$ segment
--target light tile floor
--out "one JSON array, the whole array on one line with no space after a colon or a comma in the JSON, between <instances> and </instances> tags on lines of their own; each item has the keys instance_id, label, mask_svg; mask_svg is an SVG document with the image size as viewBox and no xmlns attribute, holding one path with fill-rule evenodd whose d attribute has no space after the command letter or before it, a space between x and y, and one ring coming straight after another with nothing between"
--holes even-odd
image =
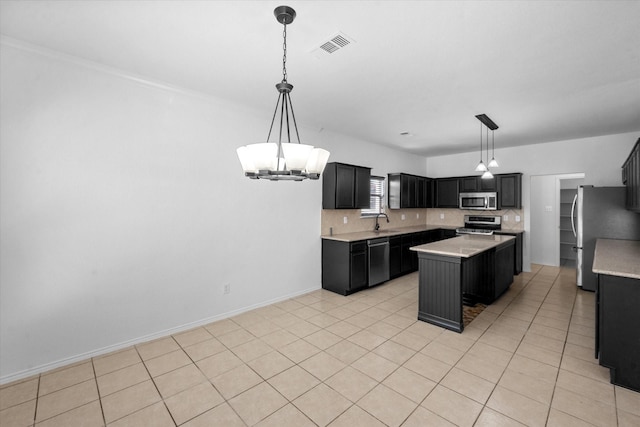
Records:
<instances>
[{"instance_id":1,"label":"light tile floor","mask_svg":"<svg viewBox=\"0 0 640 427\"><path fill-rule=\"evenodd\" d=\"M189 331L85 361L4 386L0 390L0 426L58 426L226 426L473 426L640 426L640 394L610 384L608 370L599 366L594 358L594 294L576 289L574 270L534 265L532 272L519 274L506 294L487 308L460 335L417 320L417 273L347 297L320 290Z\"/></svg>"}]
</instances>

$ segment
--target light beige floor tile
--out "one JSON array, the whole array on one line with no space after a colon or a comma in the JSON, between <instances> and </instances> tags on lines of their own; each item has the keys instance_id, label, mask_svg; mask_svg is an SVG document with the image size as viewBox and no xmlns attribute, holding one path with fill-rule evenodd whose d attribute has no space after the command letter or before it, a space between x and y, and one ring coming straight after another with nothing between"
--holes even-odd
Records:
<instances>
[{"instance_id":1,"label":"light beige floor tile","mask_svg":"<svg viewBox=\"0 0 640 427\"><path fill-rule=\"evenodd\" d=\"M543 380L551 383L555 383L558 373L558 368L516 354L513 357L508 367L510 369L540 380Z\"/></svg>"},{"instance_id":2,"label":"light beige floor tile","mask_svg":"<svg viewBox=\"0 0 640 427\"><path fill-rule=\"evenodd\" d=\"M166 405L177 424L179 425L198 416L224 402L224 398L218 392L210 383L202 383L196 386L179 393L165 400Z\"/></svg>"},{"instance_id":3,"label":"light beige floor tile","mask_svg":"<svg viewBox=\"0 0 640 427\"><path fill-rule=\"evenodd\" d=\"M399 328L383 321L380 321L366 328L366 330L376 335L380 336L384 338L389 339L401 332L404 328Z\"/></svg>"},{"instance_id":4,"label":"light beige floor tile","mask_svg":"<svg viewBox=\"0 0 640 427\"><path fill-rule=\"evenodd\" d=\"M235 412L226 402L189 421L180 427L246 427L246 425Z\"/></svg>"},{"instance_id":5,"label":"light beige floor tile","mask_svg":"<svg viewBox=\"0 0 640 427\"><path fill-rule=\"evenodd\" d=\"M332 422L329 425L329 427L385 427L385 424L384 424L362 409L358 405L353 405Z\"/></svg>"},{"instance_id":6,"label":"light beige floor tile","mask_svg":"<svg viewBox=\"0 0 640 427\"><path fill-rule=\"evenodd\" d=\"M608 368L570 356L563 356L561 364L561 368L586 377L607 383L610 383L610 372Z\"/></svg>"},{"instance_id":7,"label":"light beige floor tile","mask_svg":"<svg viewBox=\"0 0 640 427\"><path fill-rule=\"evenodd\" d=\"M341 321L334 324L325 329L328 331L342 338L347 338L352 335L361 330L361 328L351 323L345 321Z\"/></svg>"},{"instance_id":8,"label":"light beige floor tile","mask_svg":"<svg viewBox=\"0 0 640 427\"><path fill-rule=\"evenodd\" d=\"M579 375L563 369L560 369L557 381L556 386L575 393L580 394L606 404L613 406L616 404L616 398L613 384L607 383Z\"/></svg>"},{"instance_id":9,"label":"light beige floor tile","mask_svg":"<svg viewBox=\"0 0 640 427\"><path fill-rule=\"evenodd\" d=\"M414 323L410 326L404 330L427 339L430 341L436 338L441 335L444 329L428 323L420 321Z\"/></svg>"},{"instance_id":10,"label":"light beige floor tile","mask_svg":"<svg viewBox=\"0 0 640 427\"><path fill-rule=\"evenodd\" d=\"M300 363L299 366L303 368L317 378L323 381L343 369L346 365L341 361L325 352L321 352Z\"/></svg>"},{"instance_id":11,"label":"light beige floor tile","mask_svg":"<svg viewBox=\"0 0 640 427\"><path fill-rule=\"evenodd\" d=\"M443 418L428 410L423 407L418 407L401 426L406 427L423 427L427 426L432 427L454 427L456 425Z\"/></svg>"},{"instance_id":12,"label":"light beige floor tile","mask_svg":"<svg viewBox=\"0 0 640 427\"><path fill-rule=\"evenodd\" d=\"M211 381L217 389L223 396L227 400L262 382L264 380L249 367L243 364L212 379Z\"/></svg>"},{"instance_id":13,"label":"light beige floor tile","mask_svg":"<svg viewBox=\"0 0 640 427\"><path fill-rule=\"evenodd\" d=\"M243 364L242 360L237 357L229 350L224 351L196 362L198 367L204 374L207 378L213 378L227 371Z\"/></svg>"},{"instance_id":14,"label":"light beige floor tile","mask_svg":"<svg viewBox=\"0 0 640 427\"><path fill-rule=\"evenodd\" d=\"M177 350L161 356L147 360L144 364L153 378L184 366L191 364L192 360L188 356L183 350Z\"/></svg>"},{"instance_id":15,"label":"light beige floor tile","mask_svg":"<svg viewBox=\"0 0 640 427\"><path fill-rule=\"evenodd\" d=\"M382 344L374 349L372 352L387 359L399 365L404 363L416 354L416 351L397 343L393 341L387 341Z\"/></svg>"},{"instance_id":16,"label":"light beige floor tile","mask_svg":"<svg viewBox=\"0 0 640 427\"><path fill-rule=\"evenodd\" d=\"M150 379L150 377L143 363L139 363L102 376L97 378L98 389L102 397L106 396L123 389Z\"/></svg>"},{"instance_id":17,"label":"light beige floor tile","mask_svg":"<svg viewBox=\"0 0 640 427\"><path fill-rule=\"evenodd\" d=\"M206 381L205 377L195 365L188 365L157 377L153 380L164 399L167 398L202 382Z\"/></svg>"},{"instance_id":18,"label":"light beige floor tile","mask_svg":"<svg viewBox=\"0 0 640 427\"><path fill-rule=\"evenodd\" d=\"M352 367L380 382L384 380L388 375L399 367L399 365L373 353L368 353L350 365L353 366Z\"/></svg>"},{"instance_id":19,"label":"light beige floor tile","mask_svg":"<svg viewBox=\"0 0 640 427\"><path fill-rule=\"evenodd\" d=\"M346 368L337 373L325 381L324 383L351 401L355 402L362 398L366 394L378 384L379 382L355 369L347 366Z\"/></svg>"},{"instance_id":20,"label":"light beige floor tile","mask_svg":"<svg viewBox=\"0 0 640 427\"><path fill-rule=\"evenodd\" d=\"M197 361L201 360L205 358L221 352L227 350L227 348L215 338L213 338L184 348L184 350L187 354L192 360Z\"/></svg>"},{"instance_id":21,"label":"light beige floor tile","mask_svg":"<svg viewBox=\"0 0 640 427\"><path fill-rule=\"evenodd\" d=\"M242 327L230 319L225 319L206 325L205 329L215 337L222 335L241 328Z\"/></svg>"},{"instance_id":22,"label":"light beige floor tile","mask_svg":"<svg viewBox=\"0 0 640 427\"><path fill-rule=\"evenodd\" d=\"M561 362L562 354L529 344L521 343L518 348L516 352L517 355L523 356L555 367L559 367Z\"/></svg>"},{"instance_id":23,"label":"light beige floor tile","mask_svg":"<svg viewBox=\"0 0 640 427\"><path fill-rule=\"evenodd\" d=\"M544 349L562 353L564 346L564 341L557 340L537 334L533 333L527 333L524 338L522 342L528 344L544 348Z\"/></svg>"},{"instance_id":24,"label":"light beige floor tile","mask_svg":"<svg viewBox=\"0 0 640 427\"><path fill-rule=\"evenodd\" d=\"M501 366L506 366L509 362L513 356L513 352L504 350L478 341L469 350L466 354L474 356Z\"/></svg>"},{"instance_id":25,"label":"light beige floor tile","mask_svg":"<svg viewBox=\"0 0 640 427\"><path fill-rule=\"evenodd\" d=\"M393 314L383 319L382 318L382 322L389 324L403 330L415 323L416 321L415 319L411 319L406 317L395 314Z\"/></svg>"},{"instance_id":26,"label":"light beige floor tile","mask_svg":"<svg viewBox=\"0 0 640 427\"><path fill-rule=\"evenodd\" d=\"M321 349L324 350L334 345L342 340L342 338L326 330L321 330L303 338L308 342Z\"/></svg>"},{"instance_id":27,"label":"light beige floor tile","mask_svg":"<svg viewBox=\"0 0 640 427\"><path fill-rule=\"evenodd\" d=\"M448 388L476 401L484 405L495 387L495 384L477 376L454 367L443 379L440 383Z\"/></svg>"},{"instance_id":28,"label":"light beige floor tile","mask_svg":"<svg viewBox=\"0 0 640 427\"><path fill-rule=\"evenodd\" d=\"M280 330L261 337L261 339L274 349L278 350L291 343L299 339L297 336L287 331L287 330L282 329Z\"/></svg>"},{"instance_id":29,"label":"light beige floor tile","mask_svg":"<svg viewBox=\"0 0 640 427\"><path fill-rule=\"evenodd\" d=\"M557 329L564 331L567 331L569 327L569 322L562 320L554 319L542 316L538 316L533 320L532 324L548 326Z\"/></svg>"},{"instance_id":30,"label":"light beige floor tile","mask_svg":"<svg viewBox=\"0 0 640 427\"><path fill-rule=\"evenodd\" d=\"M524 427L524 424L518 422L502 414L491 409L492 408L485 407L482 411L477 421L474 425L474 427Z\"/></svg>"},{"instance_id":31,"label":"light beige floor tile","mask_svg":"<svg viewBox=\"0 0 640 427\"><path fill-rule=\"evenodd\" d=\"M322 383L296 399L293 403L297 408L303 412L314 422L320 426L326 426L351 406L351 402L337 392L333 390L326 385Z\"/></svg>"},{"instance_id":32,"label":"light beige floor tile","mask_svg":"<svg viewBox=\"0 0 640 427\"><path fill-rule=\"evenodd\" d=\"M279 352L294 362L299 363L320 352L321 350L317 347L308 342L303 339L299 339L279 349Z\"/></svg>"},{"instance_id":33,"label":"light beige floor tile","mask_svg":"<svg viewBox=\"0 0 640 427\"><path fill-rule=\"evenodd\" d=\"M498 385L507 389L513 391L537 401L546 405L550 405L554 389L554 383L526 375L514 370L507 368L500 380Z\"/></svg>"},{"instance_id":34,"label":"light beige floor tile","mask_svg":"<svg viewBox=\"0 0 640 427\"><path fill-rule=\"evenodd\" d=\"M377 319L369 316L361 312L354 315L344 320L345 321L361 328L364 329L374 324L378 321L383 319Z\"/></svg>"},{"instance_id":35,"label":"light beige floor tile","mask_svg":"<svg viewBox=\"0 0 640 427\"><path fill-rule=\"evenodd\" d=\"M352 316L356 314L356 312L347 308L344 306L340 306L327 311L327 315L328 314L338 319L343 320Z\"/></svg>"},{"instance_id":36,"label":"light beige floor tile","mask_svg":"<svg viewBox=\"0 0 640 427\"><path fill-rule=\"evenodd\" d=\"M292 404L288 404L258 423L255 427L282 427L286 426L307 427L315 427L315 424Z\"/></svg>"},{"instance_id":37,"label":"light beige floor tile","mask_svg":"<svg viewBox=\"0 0 640 427\"><path fill-rule=\"evenodd\" d=\"M475 341L468 338L461 334L447 330L438 336L434 341L442 344L454 349L464 352L468 351L473 345Z\"/></svg>"},{"instance_id":38,"label":"light beige floor tile","mask_svg":"<svg viewBox=\"0 0 640 427\"><path fill-rule=\"evenodd\" d=\"M282 328L287 328L301 321L302 320L298 317L290 313L286 313L284 314L271 319L272 322Z\"/></svg>"},{"instance_id":39,"label":"light beige floor tile","mask_svg":"<svg viewBox=\"0 0 640 427\"><path fill-rule=\"evenodd\" d=\"M304 306L300 303L291 299L288 299L274 304L274 306L279 308L285 311L286 312L294 311Z\"/></svg>"},{"instance_id":40,"label":"light beige floor tile","mask_svg":"<svg viewBox=\"0 0 640 427\"><path fill-rule=\"evenodd\" d=\"M161 399L156 388L151 380L144 382L117 392L101 399L105 419L108 424L148 406L160 401Z\"/></svg>"},{"instance_id":41,"label":"light beige floor tile","mask_svg":"<svg viewBox=\"0 0 640 427\"><path fill-rule=\"evenodd\" d=\"M593 424L588 423L585 421L560 411L554 408L551 408L549 414L547 422L546 427L593 427Z\"/></svg>"},{"instance_id":42,"label":"light beige floor tile","mask_svg":"<svg viewBox=\"0 0 640 427\"><path fill-rule=\"evenodd\" d=\"M281 327L275 323L271 321L266 320L259 323L254 324L246 326L245 329L249 332L256 337L261 337L277 331L281 329Z\"/></svg>"},{"instance_id":43,"label":"light beige floor tile","mask_svg":"<svg viewBox=\"0 0 640 427\"><path fill-rule=\"evenodd\" d=\"M539 402L499 386L497 386L488 401L486 406L506 416L529 426L544 426L547 418L548 406Z\"/></svg>"},{"instance_id":44,"label":"light beige floor tile","mask_svg":"<svg viewBox=\"0 0 640 427\"><path fill-rule=\"evenodd\" d=\"M186 347L211 339L212 335L204 328L197 328L191 330L174 335L173 337L178 343L182 348Z\"/></svg>"},{"instance_id":45,"label":"light beige floor tile","mask_svg":"<svg viewBox=\"0 0 640 427\"><path fill-rule=\"evenodd\" d=\"M617 406L622 410L640 417L640 392L636 392L619 386L615 386L615 391Z\"/></svg>"},{"instance_id":46,"label":"light beige floor tile","mask_svg":"<svg viewBox=\"0 0 640 427\"><path fill-rule=\"evenodd\" d=\"M459 426L472 426L482 409L482 405L477 402L451 390L439 384L426 398L421 405L438 415Z\"/></svg>"},{"instance_id":47,"label":"light beige floor tile","mask_svg":"<svg viewBox=\"0 0 640 427\"><path fill-rule=\"evenodd\" d=\"M175 426L169 413L164 404L160 402L144 408L139 411L118 420L112 424L108 427L171 427Z\"/></svg>"},{"instance_id":48,"label":"light beige floor tile","mask_svg":"<svg viewBox=\"0 0 640 427\"><path fill-rule=\"evenodd\" d=\"M287 400L265 381L228 401L229 404L247 425L254 425L278 410L287 404Z\"/></svg>"},{"instance_id":49,"label":"light beige floor tile","mask_svg":"<svg viewBox=\"0 0 640 427\"><path fill-rule=\"evenodd\" d=\"M366 329L360 331L346 339L370 351L377 347L381 344L385 342L387 339L373 333Z\"/></svg>"},{"instance_id":50,"label":"light beige floor tile","mask_svg":"<svg viewBox=\"0 0 640 427\"><path fill-rule=\"evenodd\" d=\"M295 335L299 338L302 338L312 334L322 329L318 326L303 320L299 320L298 322L286 328L291 333Z\"/></svg>"},{"instance_id":51,"label":"light beige floor tile","mask_svg":"<svg viewBox=\"0 0 640 427\"><path fill-rule=\"evenodd\" d=\"M592 336L588 336L572 333L570 331L567 337L566 342L572 344L577 345L591 349L595 347L595 338Z\"/></svg>"},{"instance_id":52,"label":"light beige floor tile","mask_svg":"<svg viewBox=\"0 0 640 427\"><path fill-rule=\"evenodd\" d=\"M62 389L94 378L94 372L92 363L90 362L76 365L67 369L59 370L49 374L43 374L40 379L38 395L42 396Z\"/></svg>"},{"instance_id":53,"label":"light beige floor tile","mask_svg":"<svg viewBox=\"0 0 640 427\"><path fill-rule=\"evenodd\" d=\"M100 427L105 425L102 413L102 409L98 400L63 413L55 417L46 420L36 425L36 427L68 427L72 426L95 427Z\"/></svg>"},{"instance_id":54,"label":"light beige floor tile","mask_svg":"<svg viewBox=\"0 0 640 427\"><path fill-rule=\"evenodd\" d=\"M513 353L517 349L520 344L521 339L515 339L500 331L497 332L488 330L480 339L479 342Z\"/></svg>"},{"instance_id":55,"label":"light beige floor tile","mask_svg":"<svg viewBox=\"0 0 640 427\"><path fill-rule=\"evenodd\" d=\"M298 366L293 366L268 380L269 384L273 387L285 397L291 401L308 391L320 383L318 379L300 367Z\"/></svg>"},{"instance_id":56,"label":"light beige floor tile","mask_svg":"<svg viewBox=\"0 0 640 427\"><path fill-rule=\"evenodd\" d=\"M292 361L278 352L274 351L270 353L248 362L248 365L264 379L268 379L294 365Z\"/></svg>"},{"instance_id":57,"label":"light beige floor tile","mask_svg":"<svg viewBox=\"0 0 640 427\"><path fill-rule=\"evenodd\" d=\"M361 357L368 352L367 350L347 340L342 340L336 344L326 349L325 352L331 355L345 363L350 364Z\"/></svg>"},{"instance_id":58,"label":"light beige floor tile","mask_svg":"<svg viewBox=\"0 0 640 427\"><path fill-rule=\"evenodd\" d=\"M217 339L223 344L230 349L250 341L256 338L246 330L242 328L241 329L237 329L222 335L217 336Z\"/></svg>"},{"instance_id":59,"label":"light beige floor tile","mask_svg":"<svg viewBox=\"0 0 640 427\"><path fill-rule=\"evenodd\" d=\"M445 363L449 365L454 365L464 354L464 352L445 345L437 341L433 341L423 348L420 352L425 355Z\"/></svg>"},{"instance_id":60,"label":"light beige floor tile","mask_svg":"<svg viewBox=\"0 0 640 427\"><path fill-rule=\"evenodd\" d=\"M624 411L618 409L618 427L636 427L640 425L640 416Z\"/></svg>"},{"instance_id":61,"label":"light beige floor tile","mask_svg":"<svg viewBox=\"0 0 640 427\"><path fill-rule=\"evenodd\" d=\"M408 330L404 330L395 336L391 338L391 341L395 342L411 349L415 351L418 351L425 347L433 339L423 337L410 332Z\"/></svg>"},{"instance_id":62,"label":"light beige floor tile","mask_svg":"<svg viewBox=\"0 0 640 427\"><path fill-rule=\"evenodd\" d=\"M255 339L233 348L232 351L233 353L246 363L247 362L266 354L274 351L273 348L259 339Z\"/></svg>"},{"instance_id":63,"label":"light beige floor tile","mask_svg":"<svg viewBox=\"0 0 640 427\"><path fill-rule=\"evenodd\" d=\"M0 411L13 406L35 399L38 393L38 377L27 381L25 381L0 389Z\"/></svg>"},{"instance_id":64,"label":"light beige floor tile","mask_svg":"<svg viewBox=\"0 0 640 427\"><path fill-rule=\"evenodd\" d=\"M594 364L598 364L598 359L595 358L595 352L594 348L589 348L578 346L574 344L566 343L564 351L564 356L569 356L589 362Z\"/></svg>"},{"instance_id":65,"label":"light beige floor tile","mask_svg":"<svg viewBox=\"0 0 640 427\"><path fill-rule=\"evenodd\" d=\"M29 426L33 424L36 411L36 399L17 404L0 411L0 425L13 427L14 426L18 427Z\"/></svg>"},{"instance_id":66,"label":"light beige floor tile","mask_svg":"<svg viewBox=\"0 0 640 427\"><path fill-rule=\"evenodd\" d=\"M616 412L615 407L602 403L588 397L557 387L555 390L551 407L598 426L606 427L607 426L615 425L616 421Z\"/></svg>"},{"instance_id":67,"label":"light beige floor tile","mask_svg":"<svg viewBox=\"0 0 640 427\"><path fill-rule=\"evenodd\" d=\"M98 399L98 392L95 379L92 379L40 397L38 399L37 405L36 422L39 422L94 401Z\"/></svg>"},{"instance_id":68,"label":"light beige floor tile","mask_svg":"<svg viewBox=\"0 0 640 427\"><path fill-rule=\"evenodd\" d=\"M142 344L136 346L138 352L140 356L143 360L146 360L163 355L170 352L175 351L180 349L180 347L172 337L166 337L160 339Z\"/></svg>"},{"instance_id":69,"label":"light beige floor tile","mask_svg":"<svg viewBox=\"0 0 640 427\"><path fill-rule=\"evenodd\" d=\"M433 381L438 382L445 376L452 367L451 365L445 363L420 353L417 353L402 366L413 371Z\"/></svg>"},{"instance_id":70,"label":"light beige floor tile","mask_svg":"<svg viewBox=\"0 0 640 427\"><path fill-rule=\"evenodd\" d=\"M243 327L263 322L265 321L265 318L259 314L258 314L257 310L250 310L235 316L230 319L233 321Z\"/></svg>"},{"instance_id":71,"label":"light beige floor tile","mask_svg":"<svg viewBox=\"0 0 640 427\"><path fill-rule=\"evenodd\" d=\"M307 319L308 322L321 328L325 328L341 320L326 313L322 313Z\"/></svg>"},{"instance_id":72,"label":"light beige floor tile","mask_svg":"<svg viewBox=\"0 0 640 427\"><path fill-rule=\"evenodd\" d=\"M322 313L321 311L315 309L308 306L304 306L291 312L291 314L292 314L302 319L308 320L309 319Z\"/></svg>"},{"instance_id":73,"label":"light beige floor tile","mask_svg":"<svg viewBox=\"0 0 640 427\"><path fill-rule=\"evenodd\" d=\"M390 375L383 381L383 384L404 396L415 402L420 403L434 388L438 384L410 370L403 367L400 367Z\"/></svg>"}]
</instances>

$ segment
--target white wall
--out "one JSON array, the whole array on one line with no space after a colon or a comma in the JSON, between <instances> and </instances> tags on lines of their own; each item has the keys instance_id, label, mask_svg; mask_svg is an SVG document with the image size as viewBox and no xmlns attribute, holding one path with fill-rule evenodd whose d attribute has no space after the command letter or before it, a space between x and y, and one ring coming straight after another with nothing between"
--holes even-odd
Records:
<instances>
[{"instance_id":1,"label":"white wall","mask_svg":"<svg viewBox=\"0 0 640 427\"><path fill-rule=\"evenodd\" d=\"M243 177L235 151L237 147L264 138L272 112L258 112L223 101L133 79L97 66L50 52L4 44L0 52L0 236L0 383L97 354L320 287L320 243L321 181L293 182L251 181ZM403 170L425 174L425 158L300 126L302 140L331 150L331 160L372 166L377 174ZM230 283L232 293L223 296L222 288Z\"/></svg>"},{"instance_id":2,"label":"white wall","mask_svg":"<svg viewBox=\"0 0 640 427\"><path fill-rule=\"evenodd\" d=\"M600 186L621 186L621 167L640 134L639 132L629 133L538 144L512 148L496 148L495 155L501 166L493 172L500 173L523 172L522 186L523 196L522 200L525 219L525 232L523 261L526 270L529 266L531 261L531 234L536 232L531 223L531 209L544 209L544 206L533 206L530 193L532 176L581 173L585 174L584 184ZM475 175L474 169L479 159L478 151L471 153L427 158L427 175L432 177ZM540 191L549 192L555 196L555 180L550 179ZM499 145L499 138L495 141ZM543 244L552 244L545 241Z\"/></svg>"}]
</instances>

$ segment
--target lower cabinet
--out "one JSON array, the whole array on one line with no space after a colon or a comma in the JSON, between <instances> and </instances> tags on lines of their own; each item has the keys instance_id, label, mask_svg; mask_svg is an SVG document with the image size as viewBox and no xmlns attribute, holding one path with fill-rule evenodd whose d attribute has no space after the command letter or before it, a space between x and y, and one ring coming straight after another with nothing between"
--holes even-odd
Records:
<instances>
[{"instance_id":1,"label":"lower cabinet","mask_svg":"<svg viewBox=\"0 0 640 427\"><path fill-rule=\"evenodd\" d=\"M523 236L524 232L517 232L499 231L494 234L503 235L510 235L516 237L515 246L514 263L514 267L513 274L518 275L522 272L523 264Z\"/></svg>"},{"instance_id":2,"label":"lower cabinet","mask_svg":"<svg viewBox=\"0 0 640 427\"><path fill-rule=\"evenodd\" d=\"M367 271L367 241L347 242L323 239L322 242L322 288L344 295L360 290L366 287L368 278Z\"/></svg>"},{"instance_id":3,"label":"lower cabinet","mask_svg":"<svg viewBox=\"0 0 640 427\"><path fill-rule=\"evenodd\" d=\"M640 331L638 327L640 323L640 312L638 308L640 304L640 279L636 279L599 274L596 292L596 355L599 359L599 364L610 369L610 377L611 383L640 392L640 364L638 358L640 354Z\"/></svg>"}]
</instances>

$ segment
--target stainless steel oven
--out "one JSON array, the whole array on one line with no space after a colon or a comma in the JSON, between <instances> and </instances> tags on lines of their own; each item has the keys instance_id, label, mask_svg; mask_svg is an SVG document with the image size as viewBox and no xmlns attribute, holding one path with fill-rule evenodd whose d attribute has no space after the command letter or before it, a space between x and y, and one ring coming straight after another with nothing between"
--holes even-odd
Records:
<instances>
[{"instance_id":1,"label":"stainless steel oven","mask_svg":"<svg viewBox=\"0 0 640 427\"><path fill-rule=\"evenodd\" d=\"M459 198L459 208L469 210L497 210L497 192L474 192L472 193L460 193Z\"/></svg>"}]
</instances>

